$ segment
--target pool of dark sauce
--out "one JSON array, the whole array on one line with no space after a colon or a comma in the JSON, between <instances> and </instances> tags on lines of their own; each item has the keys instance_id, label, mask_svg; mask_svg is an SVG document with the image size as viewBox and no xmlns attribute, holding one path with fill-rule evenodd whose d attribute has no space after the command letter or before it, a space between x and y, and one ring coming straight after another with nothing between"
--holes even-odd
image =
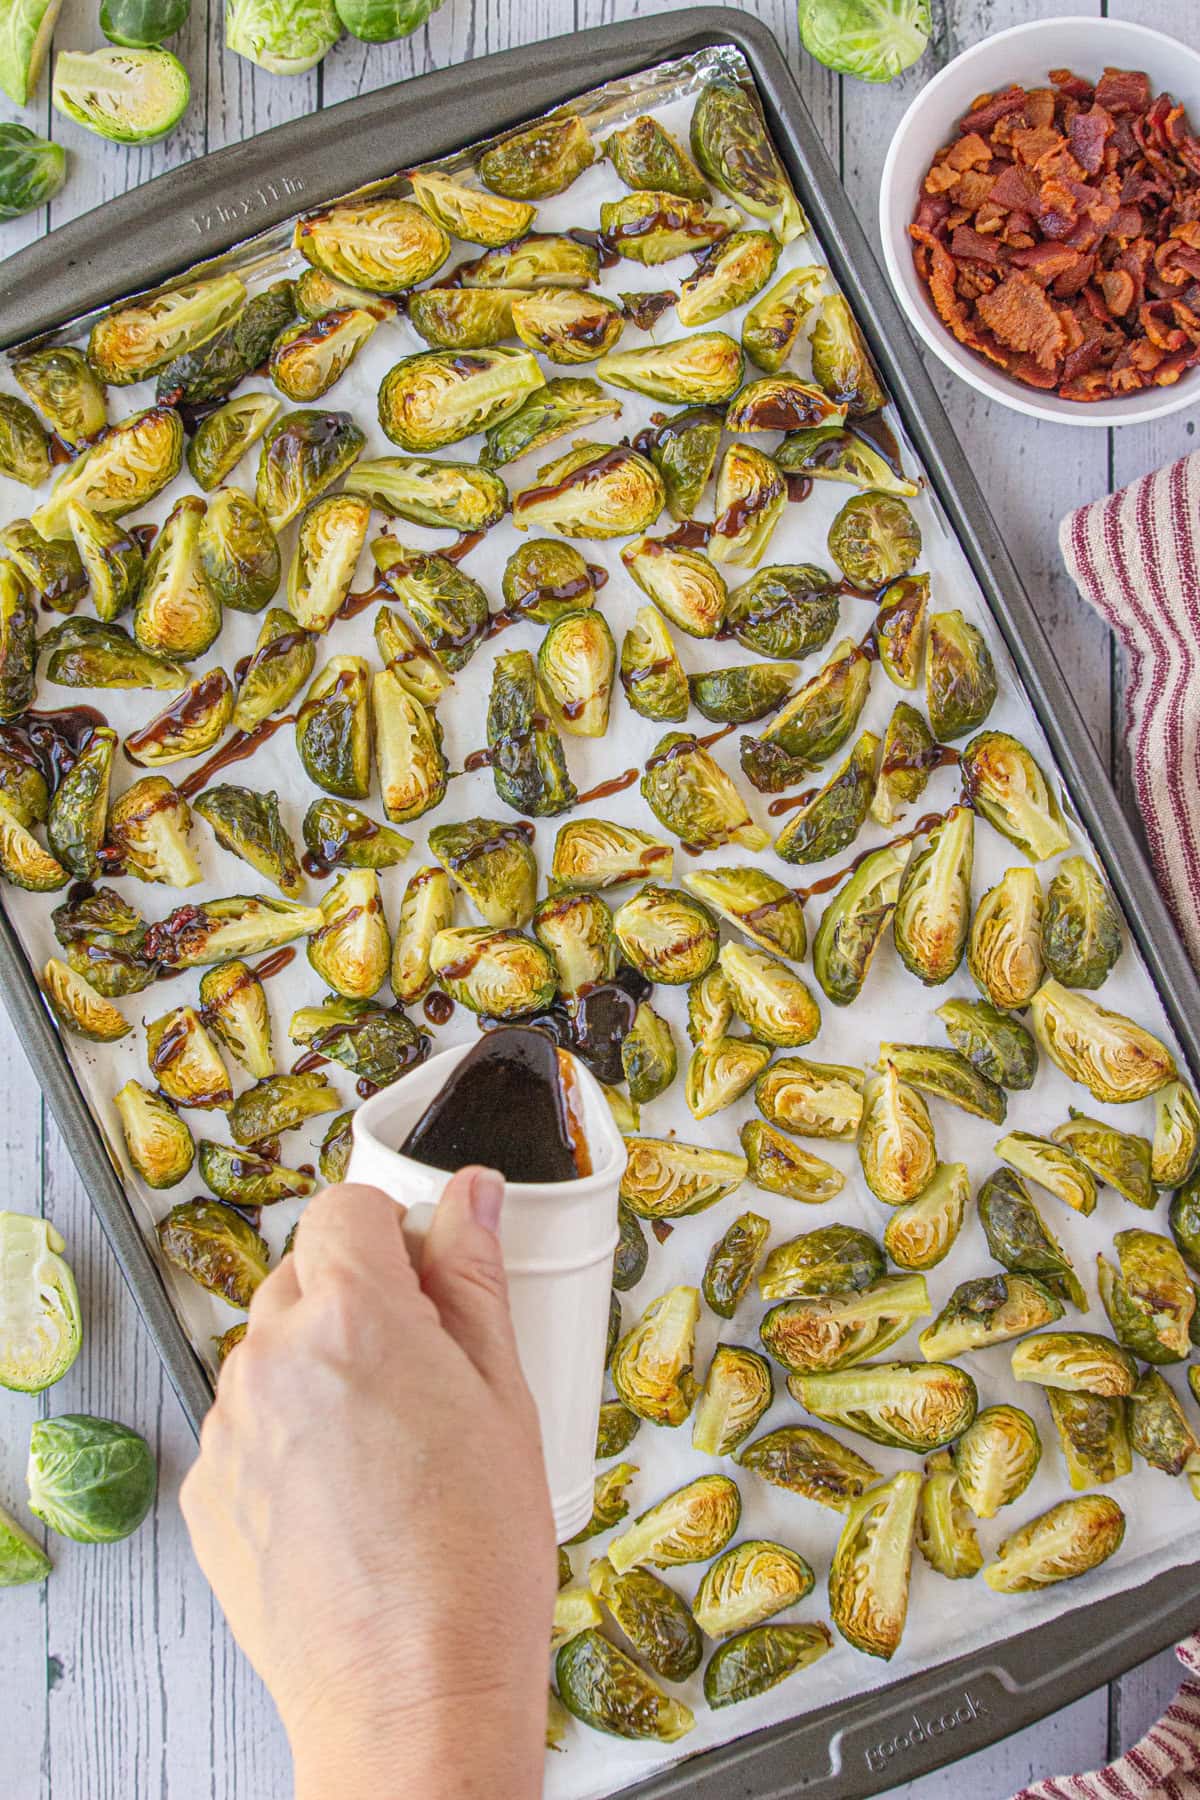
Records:
<instances>
[{"instance_id":1,"label":"pool of dark sauce","mask_svg":"<svg viewBox=\"0 0 1200 1800\"><path fill-rule=\"evenodd\" d=\"M575 1180L592 1172L572 1066L544 1031L526 1026L502 1026L486 1033L460 1062L399 1147L401 1153L435 1168L453 1171L476 1163L495 1168L510 1182L543 1184Z\"/></svg>"}]
</instances>

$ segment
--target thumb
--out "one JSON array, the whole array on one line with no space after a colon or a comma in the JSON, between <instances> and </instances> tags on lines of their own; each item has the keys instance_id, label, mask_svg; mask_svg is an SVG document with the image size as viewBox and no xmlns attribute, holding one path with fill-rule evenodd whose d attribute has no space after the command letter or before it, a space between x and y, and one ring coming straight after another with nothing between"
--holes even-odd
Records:
<instances>
[{"instance_id":1,"label":"thumb","mask_svg":"<svg viewBox=\"0 0 1200 1800\"><path fill-rule=\"evenodd\" d=\"M490 1386L507 1386L520 1376L498 1231L504 1190L503 1176L489 1168L469 1167L454 1174L435 1209L425 1240L421 1268L421 1287L436 1306L444 1329L453 1337Z\"/></svg>"}]
</instances>

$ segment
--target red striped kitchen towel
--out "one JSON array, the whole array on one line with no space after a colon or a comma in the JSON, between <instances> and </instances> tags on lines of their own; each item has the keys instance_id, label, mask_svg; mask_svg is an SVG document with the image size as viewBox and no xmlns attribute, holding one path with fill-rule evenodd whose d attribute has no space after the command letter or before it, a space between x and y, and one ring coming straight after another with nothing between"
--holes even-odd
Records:
<instances>
[{"instance_id":1,"label":"red striped kitchen towel","mask_svg":"<svg viewBox=\"0 0 1200 1800\"><path fill-rule=\"evenodd\" d=\"M1067 516L1059 530L1065 564L1083 595L1115 630L1131 656L1126 697L1126 725L1136 796L1157 878L1193 962L1200 968L1200 452L1195 452Z\"/></svg>"},{"instance_id":2,"label":"red striped kitchen towel","mask_svg":"<svg viewBox=\"0 0 1200 1800\"><path fill-rule=\"evenodd\" d=\"M1093 1772L1041 1781L1021 1790L1014 1800L1196 1800L1200 1793L1200 1678L1200 1636L1192 1635L1176 1647L1176 1655L1189 1672L1167 1712L1133 1748L1111 1765Z\"/></svg>"}]
</instances>

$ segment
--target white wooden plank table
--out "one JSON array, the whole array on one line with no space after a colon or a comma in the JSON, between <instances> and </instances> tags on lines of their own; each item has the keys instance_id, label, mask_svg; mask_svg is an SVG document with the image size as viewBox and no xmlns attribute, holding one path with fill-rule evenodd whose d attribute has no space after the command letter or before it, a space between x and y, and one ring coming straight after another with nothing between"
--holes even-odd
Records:
<instances>
[{"instance_id":1,"label":"white wooden plank table","mask_svg":"<svg viewBox=\"0 0 1200 1800\"><path fill-rule=\"evenodd\" d=\"M161 1486L157 1510L130 1542L99 1550L53 1540L56 1573L42 1588L6 1590L0 1598L0 1795L5 1800L280 1800L290 1792L288 1750L268 1699L237 1651L191 1556L177 1506L178 1485L194 1450L191 1438L13 1032L0 1011L0 1204L45 1211L67 1240L85 1306L86 1349L68 1376L38 1402L0 1391L0 1497L20 1504L29 1425L36 1414L74 1410L121 1418L145 1434L159 1458ZM317 71L299 79L275 80L223 50L220 0L194 0L190 25L173 46L190 70L194 100L182 124L165 142L140 150L106 145L51 112L45 78L36 104L20 114L3 101L0 119L18 118L65 144L72 155L70 180L51 208L0 228L0 255L164 170L297 115L406 76L619 17L664 10L664 0L448 0L423 31L402 44L368 47L346 38ZM1055 527L1066 510L1191 448L1196 422L1183 412L1159 425L1107 433L1032 424L978 397L931 360L931 371L1054 642L1097 743L1126 792L1121 736L1122 669L1109 636L1076 595L1059 562ZM936 0L935 50L915 72L885 90L839 79L801 56L793 0L754 0L748 8L771 25L798 72L806 99L872 236L879 171L893 125L932 67L983 36L1025 19L1059 13L1120 15L1194 40L1200 26L1192 0ZM963 1763L894 1790L890 1800L1002 1800L1030 1778L1095 1765L1133 1741L1167 1702L1178 1668L1169 1652L1110 1686ZM55 42L88 49L99 40L95 0L66 0Z\"/></svg>"}]
</instances>

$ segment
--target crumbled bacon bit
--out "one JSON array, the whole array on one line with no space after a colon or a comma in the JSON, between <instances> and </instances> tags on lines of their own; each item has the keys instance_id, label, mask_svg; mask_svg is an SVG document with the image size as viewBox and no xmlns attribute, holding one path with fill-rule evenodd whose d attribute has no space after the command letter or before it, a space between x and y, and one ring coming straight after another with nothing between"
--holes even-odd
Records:
<instances>
[{"instance_id":1,"label":"crumbled bacon bit","mask_svg":"<svg viewBox=\"0 0 1200 1800\"><path fill-rule=\"evenodd\" d=\"M992 294L980 296L976 309L986 325L1003 345L1032 354L1041 367L1052 369L1066 349L1066 333L1056 311L1039 285L1021 270L1013 270Z\"/></svg>"},{"instance_id":2,"label":"crumbled bacon bit","mask_svg":"<svg viewBox=\"0 0 1200 1800\"><path fill-rule=\"evenodd\" d=\"M1144 72L1106 68L1100 81L1096 85L1094 96L1095 102L1113 113L1145 114L1151 107L1151 89L1148 75Z\"/></svg>"}]
</instances>

